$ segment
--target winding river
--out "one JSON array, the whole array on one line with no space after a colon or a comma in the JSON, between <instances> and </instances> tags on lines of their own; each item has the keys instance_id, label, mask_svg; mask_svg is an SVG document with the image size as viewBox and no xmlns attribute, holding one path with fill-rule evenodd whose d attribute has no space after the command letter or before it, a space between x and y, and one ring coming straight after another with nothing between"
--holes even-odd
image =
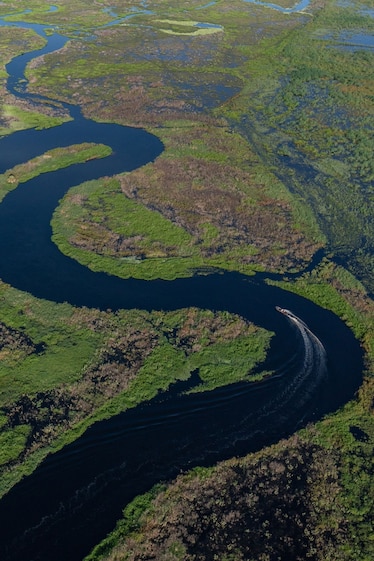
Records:
<instances>
[{"instance_id":1,"label":"winding river","mask_svg":"<svg viewBox=\"0 0 374 561\"><path fill-rule=\"evenodd\" d=\"M160 140L143 130L93 122L83 117L79 108L64 103L73 120L53 129L20 131L0 140L0 172L56 147L83 142L100 142L113 147L112 156L43 175L24 184L8 194L0 206L0 276L2 280L39 298L104 309L134 308L171 310L192 306L234 312L276 333L264 368L272 369L276 374L260 383L238 383L206 393L186 394L182 392L197 382L196 376L187 382L175 384L167 393L109 420L95 424L78 440L45 460L34 473L20 482L0 502L0 558L4 561L78 561L113 528L125 504L158 481L176 476L180 471L196 465L208 465L219 460L255 450L290 434L308 422L336 409L352 397L361 382L362 352L352 333L337 316L305 299L266 283L264 274L249 278L237 273L218 273L171 281L153 281L125 280L91 271L61 254L51 240L50 218L59 200L70 187L90 179L134 169L156 158L164 150ZM14 58L7 67L9 92L36 102L42 98L28 93L24 72L27 63L35 57L62 47L67 39L55 34L46 36L45 27L25 24L47 38L46 48ZM292 314L278 313L276 306L292 310Z\"/></svg>"}]
</instances>

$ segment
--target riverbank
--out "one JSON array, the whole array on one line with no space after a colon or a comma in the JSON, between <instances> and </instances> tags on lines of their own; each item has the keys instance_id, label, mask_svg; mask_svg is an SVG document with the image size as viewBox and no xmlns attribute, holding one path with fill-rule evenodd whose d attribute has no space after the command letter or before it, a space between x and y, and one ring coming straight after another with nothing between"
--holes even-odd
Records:
<instances>
[{"instance_id":1,"label":"riverbank","mask_svg":"<svg viewBox=\"0 0 374 561\"><path fill-rule=\"evenodd\" d=\"M70 193L58 210L60 221L69 210L68 227L63 236L65 247L77 245L94 255L102 270L111 270L102 265L102 240L110 239L115 257L129 257L114 236L143 236L135 241L134 252L149 252L162 266L139 276L152 278L165 276L162 264L165 240L152 239L148 232L135 230L133 222L124 234L117 228L124 209L118 202L123 194L141 210L140 221L156 212L163 220L182 228L184 249L192 239L204 252L203 261L195 256L187 266L215 265L248 273L260 269L288 273L303 267L323 239L303 200L297 205L298 196L287 195L283 184L274 178L279 169L270 156L272 141L264 148L261 122L257 122L252 149L232 126L250 109L261 110L253 76L260 80L267 74L267 93L280 84L269 61L269 53L278 55L293 36L290 29L306 22L299 14L287 22L281 14L270 20L260 7L236 5L232 12L213 6L200 14L202 19L220 24L224 15L224 31L211 36L190 37L194 43L181 44L178 35L166 38L153 27L152 40L146 44L148 14L140 14L131 27L116 27L93 30L91 16L84 22L86 39L95 31L96 41L71 41L62 53L50 54L29 68L30 88L54 98L73 100L83 104L85 113L101 119L146 126L161 137L167 149L161 158L139 170L95 185L92 193L89 184ZM133 310L114 313L60 305L34 298L3 285L2 331L5 339L2 368L13 374L12 383L5 375L3 387L14 392L7 396L2 422L8 471L2 479L5 490L24 473L30 473L46 454L77 438L89 424L154 396L177 379L186 379L196 366L206 370L215 383L226 383L232 373L242 376L242 366L253 351L254 369L249 376L250 380L267 349L270 335L240 316L215 312L199 312L190 306L175 313ZM352 547L356 555L366 537L371 505L367 501L362 511L357 507L363 496L371 496L366 477L372 441L369 401L373 391L367 377L359 399L318 427L317 446L339 448L339 455L326 459L325 468L331 468L331 497L339 496L350 512L346 530L338 524L342 547ZM331 309L352 326L356 336L366 345L368 372L373 362L367 348L373 339L371 323L372 311L364 291L331 263L298 283L284 285ZM289 456L300 462L312 452L320 460L324 450L311 448L312 431L307 433L308 445L289 442ZM220 219L216 209L226 208L228 199L237 197L238 205L229 208L227 223ZM348 475L352 459L359 475L351 489ZM320 508L309 488L303 507ZM24 459L25 448L34 452L33 459L14 469L18 461ZM46 10L31 17L52 21L55 16ZM184 543L168 553L178 556L187 555ZM322 480L314 462L313 485L320 486ZM187 267L169 271L170 278L185 275ZM307 521L317 528L326 511ZM87 221L85 233L79 230L82 217ZM180 192L170 191L177 177ZM269 453L283 462L276 448ZM175 248L167 247L175 264ZM238 235L243 237L235 254ZM74 31L70 21L68 27L74 40Z\"/></svg>"},{"instance_id":2,"label":"riverbank","mask_svg":"<svg viewBox=\"0 0 374 561\"><path fill-rule=\"evenodd\" d=\"M372 555L371 524L373 508L373 488L372 465L374 434L372 399L374 388L372 373L374 350L373 302L358 283L342 269L326 261L318 270L287 287L324 304L342 315L362 341L367 353L366 376L356 398L340 410L288 439L254 454L220 463L212 468L199 468L178 476L174 481L157 485L147 494L139 496L125 508L115 530L86 557L86 561L112 561L125 555L131 561L143 556L161 558L166 555L173 559L207 559L213 551L215 556L232 555L235 560L245 559L255 551L272 555L289 555L310 556L316 560L363 560Z\"/></svg>"}]
</instances>

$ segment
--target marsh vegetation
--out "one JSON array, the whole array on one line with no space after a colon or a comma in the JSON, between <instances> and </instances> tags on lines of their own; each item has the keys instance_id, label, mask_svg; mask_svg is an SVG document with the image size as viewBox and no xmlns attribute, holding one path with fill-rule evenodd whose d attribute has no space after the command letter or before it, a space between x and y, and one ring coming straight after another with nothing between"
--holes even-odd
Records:
<instances>
[{"instance_id":1,"label":"marsh vegetation","mask_svg":"<svg viewBox=\"0 0 374 561\"><path fill-rule=\"evenodd\" d=\"M8 19L56 25L71 39L62 50L34 60L27 70L30 91L80 105L89 118L148 128L162 139L166 149L160 158L138 170L76 186L63 198L52 219L54 241L63 252L91 268L124 277L172 279L218 268L222 270L282 272L284 286L335 312L350 326L366 351L365 381L357 396L345 408L294 437L259 453L180 476L173 484L162 484L127 506L115 532L87 559L273 559L297 559L365 561L373 555L370 525L373 513L373 322L373 303L365 290L373 291L373 180L372 157L373 109L373 51L337 48L343 32L373 34L374 20L357 4L314 3L306 13L284 14L238 0L204 4L196 0L183 5L163 0L146 5L125 1L56 0L54 12L45 1L30 1L1 1L0 14L19 13ZM194 391L208 391L217 386L272 374L255 369L265 358L272 334L233 314L190 308L175 312L101 311L42 301L2 283L0 287L0 454L2 494L50 454L78 437L90 424L146 401L198 369L201 381ZM29 29L0 27L1 136L23 128L55 126L68 117L55 108L17 100L5 90L5 64L14 56L43 46L43 40ZM57 149L0 176L1 197L34 175L109 154L105 146L83 145ZM291 282L287 275L304 269L320 246L330 254L316 269ZM219 27L194 28L197 21Z\"/></svg>"}]
</instances>

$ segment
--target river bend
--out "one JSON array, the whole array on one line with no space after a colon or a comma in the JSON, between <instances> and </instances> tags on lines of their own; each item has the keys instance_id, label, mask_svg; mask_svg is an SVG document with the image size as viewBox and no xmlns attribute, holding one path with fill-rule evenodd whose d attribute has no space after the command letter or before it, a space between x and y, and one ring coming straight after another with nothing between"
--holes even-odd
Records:
<instances>
[{"instance_id":1,"label":"river bend","mask_svg":"<svg viewBox=\"0 0 374 561\"><path fill-rule=\"evenodd\" d=\"M56 147L85 142L99 142L112 146L112 156L43 175L23 184L7 195L0 205L0 237L7 242L0 245L0 279L39 298L104 309L134 308L172 310L192 306L234 312L275 333L265 367L276 371L273 376L260 383L238 383L206 393L184 394L184 390L197 380L176 384L169 392L109 420L95 424L79 439L59 452L46 458L33 474L21 481L0 502L0 556L3 561L79 561L113 527L125 504L160 480L176 476L182 470L197 465L208 465L219 460L255 450L290 434L308 422L336 409L353 396L361 381L362 353L352 333L337 316L305 299L266 283L263 274L250 278L240 274L224 272L172 281L123 280L103 273L95 273L60 253L51 240L50 218L59 200L70 187L87 180L134 169L155 159L164 149L159 139L143 130L95 122L84 118L77 107L64 104L73 120L53 129L21 131L0 139L0 172ZM9 92L37 103L42 98L28 94L24 74L25 65L35 57L63 46L67 39L55 34L46 37L44 26L34 26L35 30L48 39L45 48L14 59L7 67ZM278 313L276 305L293 311L291 315Z\"/></svg>"}]
</instances>

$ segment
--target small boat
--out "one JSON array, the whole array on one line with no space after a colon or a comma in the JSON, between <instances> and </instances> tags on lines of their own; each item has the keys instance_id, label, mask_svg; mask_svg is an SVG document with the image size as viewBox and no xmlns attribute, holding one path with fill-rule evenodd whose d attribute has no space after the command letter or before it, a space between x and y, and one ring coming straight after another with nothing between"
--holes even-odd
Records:
<instances>
[{"instance_id":1,"label":"small boat","mask_svg":"<svg viewBox=\"0 0 374 561\"><path fill-rule=\"evenodd\" d=\"M290 314L288 310L280 307L279 306L275 306L275 309L279 312L287 316L289 316L289 314Z\"/></svg>"}]
</instances>

